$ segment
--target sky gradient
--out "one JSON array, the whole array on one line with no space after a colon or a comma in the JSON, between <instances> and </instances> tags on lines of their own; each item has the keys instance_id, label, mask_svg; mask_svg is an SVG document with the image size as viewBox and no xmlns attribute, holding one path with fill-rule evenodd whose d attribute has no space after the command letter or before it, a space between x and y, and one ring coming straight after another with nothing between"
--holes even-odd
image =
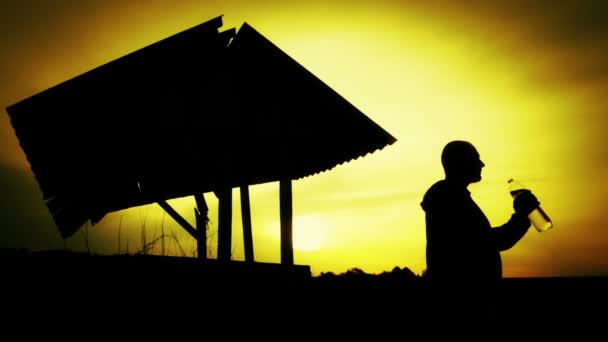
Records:
<instances>
[{"instance_id":1,"label":"sky gradient","mask_svg":"<svg viewBox=\"0 0 608 342\"><path fill-rule=\"evenodd\" d=\"M394 145L320 174L293 182L295 264L309 264L313 272L342 272L354 267L373 273L406 266L419 275L425 268L424 214L419 204L426 189L444 176L440 161L441 148L451 139L468 140L476 146L485 165L482 181L468 187L494 227L505 222L513 211L506 180L513 177L530 186L556 227L542 234L531 228L518 245L502 254L505 277L608 275L608 219L604 213L608 192L608 145L604 136L608 125L608 23L603 18L608 8L602 1L505 1L501 3L478 1L354 1L346 7L339 1L310 1L305 4L286 4L282 1L42 1L9 1L0 4L0 104L3 108L110 61L214 17L224 14L224 29L237 28L245 21L398 139ZM0 201L0 248L89 250L101 254L135 252L165 232L165 254L193 255L196 242L155 204L108 214L97 226L88 226L64 242L53 222L6 113L0 117L0 186L4 193ZM255 260L266 262L280 262L278 182L250 187ZM233 259L244 259L237 188L233 200ZM192 223L194 202L191 197L168 202ZM213 194L205 194L211 210L211 242L216 241L217 201ZM159 243L152 253L163 253Z\"/></svg>"}]
</instances>

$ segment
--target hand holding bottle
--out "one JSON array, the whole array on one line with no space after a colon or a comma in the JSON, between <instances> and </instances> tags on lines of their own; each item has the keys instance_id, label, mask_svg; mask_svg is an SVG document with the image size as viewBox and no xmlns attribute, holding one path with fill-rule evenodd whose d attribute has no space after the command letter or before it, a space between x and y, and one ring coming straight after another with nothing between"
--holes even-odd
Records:
<instances>
[{"instance_id":1,"label":"hand holding bottle","mask_svg":"<svg viewBox=\"0 0 608 342\"><path fill-rule=\"evenodd\" d=\"M530 190L526 189L522 189L512 196L514 196L513 203L513 207L516 213L525 216L527 216L531 214L533 210L537 208L540 204L536 197Z\"/></svg>"},{"instance_id":2,"label":"hand holding bottle","mask_svg":"<svg viewBox=\"0 0 608 342\"><path fill-rule=\"evenodd\" d=\"M543 232L553 227L552 221L540 206L540 203L534 194L520 183L512 179L508 180L510 193L514 199L513 206L516 213L528 216L528 217L532 223L538 232Z\"/></svg>"}]
</instances>

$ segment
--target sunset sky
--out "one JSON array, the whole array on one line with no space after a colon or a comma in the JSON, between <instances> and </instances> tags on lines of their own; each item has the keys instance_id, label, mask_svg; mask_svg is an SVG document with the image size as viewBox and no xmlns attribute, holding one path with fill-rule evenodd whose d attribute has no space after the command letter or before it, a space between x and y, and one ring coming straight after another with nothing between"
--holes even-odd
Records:
<instances>
[{"instance_id":1,"label":"sunset sky","mask_svg":"<svg viewBox=\"0 0 608 342\"><path fill-rule=\"evenodd\" d=\"M604 134L608 128L608 5L603 1L376 1L301 1L201 1L111 0L55 1L5 0L0 5L0 104L5 114L0 116L0 248L89 250L97 254L134 253L163 232L175 236L165 239L165 254L194 255L196 242L155 204L108 214L98 225L85 227L64 242L45 207L40 190L4 109L8 106L73 77L212 18L223 15L223 29L238 29L245 21L398 139L395 144L329 171L293 182L295 264L309 264L313 273L330 272L341 273L355 266L371 274L406 266L419 275L425 268L424 214L419 205L426 190L444 175L440 162L441 149L450 139L468 140L476 146L485 165L482 181L468 187L494 227L507 221L512 212L512 201L506 186L511 176L530 186L555 224L552 230L539 234L532 227L519 244L502 254L505 277L608 275L608 144ZM280 262L278 182L250 187L255 259L261 262ZM233 259L244 259L238 189L233 190ZM194 225L192 197L168 201ZM217 199L211 193L205 195L211 209L211 240L216 243ZM162 254L159 243L152 253ZM212 244L210 254L215 255L217 245Z\"/></svg>"}]
</instances>

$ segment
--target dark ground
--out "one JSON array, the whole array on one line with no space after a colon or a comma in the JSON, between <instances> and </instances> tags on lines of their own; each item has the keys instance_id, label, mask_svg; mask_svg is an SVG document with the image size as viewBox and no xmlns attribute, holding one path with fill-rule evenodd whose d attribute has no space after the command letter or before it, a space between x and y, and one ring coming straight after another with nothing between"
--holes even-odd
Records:
<instances>
[{"instance_id":1,"label":"dark ground","mask_svg":"<svg viewBox=\"0 0 608 342\"><path fill-rule=\"evenodd\" d=\"M480 314L478 308L465 300L443 321L437 321L438 316L449 311L430 305L433 297L423 277L416 275L406 268L398 268L378 274L369 274L354 268L342 274L326 273L313 277L307 265L284 266L277 264L208 260L204 262L191 258L151 256L91 256L84 253L7 251L0 253L0 265L3 271L1 290L4 310L19 322L24 317L66 327L92 321L128 322L136 318L145 322L183 325L187 328L220 331L226 334L240 332L223 326L250 327L255 334L280 335L284 329L296 333L332 333L344 337L356 337L361 333L410 335L415 333L440 336L465 331L467 336L529 336L531 330L541 332L545 337L573 333L577 336L605 336L608 325L608 277L538 278L506 278L499 296L493 311Z\"/></svg>"}]
</instances>

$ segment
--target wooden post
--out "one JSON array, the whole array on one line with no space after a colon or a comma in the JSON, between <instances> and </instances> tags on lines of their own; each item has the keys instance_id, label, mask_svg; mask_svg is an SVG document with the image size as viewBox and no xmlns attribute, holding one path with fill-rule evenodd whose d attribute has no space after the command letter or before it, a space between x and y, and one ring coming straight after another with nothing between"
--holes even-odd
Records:
<instances>
[{"instance_id":1,"label":"wooden post","mask_svg":"<svg viewBox=\"0 0 608 342\"><path fill-rule=\"evenodd\" d=\"M197 238L197 255L198 259L205 260L207 259L207 245L206 232L208 220L208 207L205 200L203 193L194 195L197 207L195 210L196 226Z\"/></svg>"},{"instance_id":2,"label":"wooden post","mask_svg":"<svg viewBox=\"0 0 608 342\"><path fill-rule=\"evenodd\" d=\"M218 260L231 260L232 220L232 189L228 187L219 190L217 194L219 202L218 206L218 256Z\"/></svg>"},{"instance_id":3,"label":"wooden post","mask_svg":"<svg viewBox=\"0 0 608 342\"><path fill-rule=\"evenodd\" d=\"M290 265L294 265L293 248L293 234L292 232L293 228L292 221L293 217L292 200L292 185L290 179L280 180L280 211L281 229L280 233L281 237L281 264Z\"/></svg>"},{"instance_id":4,"label":"wooden post","mask_svg":"<svg viewBox=\"0 0 608 342\"><path fill-rule=\"evenodd\" d=\"M240 187L241 207L244 245L245 259L246 262L254 262L254 255L252 235L251 213L250 210L250 202L248 186L246 185Z\"/></svg>"}]
</instances>

